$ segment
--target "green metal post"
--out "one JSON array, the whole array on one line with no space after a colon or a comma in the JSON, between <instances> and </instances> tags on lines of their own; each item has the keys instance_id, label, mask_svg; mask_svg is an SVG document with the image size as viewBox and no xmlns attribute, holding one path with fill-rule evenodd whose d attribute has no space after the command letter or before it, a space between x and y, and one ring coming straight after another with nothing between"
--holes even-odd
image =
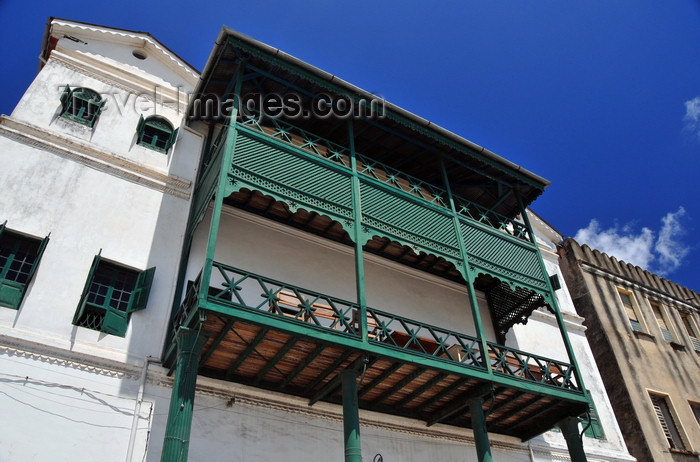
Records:
<instances>
[{"instance_id":1,"label":"green metal post","mask_svg":"<svg viewBox=\"0 0 700 462\"><path fill-rule=\"evenodd\" d=\"M233 94L234 102L228 122L228 132L226 133L225 148L219 175L209 233L205 263L202 271L201 282L202 291L200 289L199 300L200 307L205 302L208 295L208 289L210 283L215 251L219 228L221 214L228 176L233 160L237 137L236 122L243 74L245 66L242 64L239 68L236 75Z\"/></svg>"},{"instance_id":2,"label":"green metal post","mask_svg":"<svg viewBox=\"0 0 700 462\"><path fill-rule=\"evenodd\" d=\"M349 141L351 166L353 174L351 179L352 183L352 199L354 224L353 229L353 238L355 245L355 263L357 302L360 308L359 323L361 339L368 343L365 280L364 266L363 257L363 249L362 247L364 240L362 233L362 218L360 188L360 182L357 171L357 163L354 139L354 129L352 119L348 119Z\"/></svg>"},{"instance_id":3,"label":"green metal post","mask_svg":"<svg viewBox=\"0 0 700 462\"><path fill-rule=\"evenodd\" d=\"M343 413L345 462L362 462L358 402L357 386L356 382L358 374L356 370L349 369L341 372Z\"/></svg>"},{"instance_id":4,"label":"green metal post","mask_svg":"<svg viewBox=\"0 0 700 462\"><path fill-rule=\"evenodd\" d=\"M581 434L579 432L578 419L574 417L567 417L558 424L566 441L570 456L572 462L587 462L586 455L583 446Z\"/></svg>"},{"instance_id":5,"label":"green metal post","mask_svg":"<svg viewBox=\"0 0 700 462\"><path fill-rule=\"evenodd\" d=\"M477 452L477 460L480 462L492 462L491 448L486 426L486 421L482 407L484 399L480 398L473 398L469 400L470 411L474 436L475 444Z\"/></svg>"},{"instance_id":6,"label":"green metal post","mask_svg":"<svg viewBox=\"0 0 700 462\"><path fill-rule=\"evenodd\" d=\"M445 189L447 193L450 206L453 223L459 247L468 294L471 306L472 315L478 338L479 338L483 361L488 373L493 375L490 359L488 347L484 331L475 290L473 286L473 278L469 266L468 255L464 243L463 235L457 213L452 194L446 169L444 164L444 160L440 157L440 163Z\"/></svg>"},{"instance_id":7,"label":"green metal post","mask_svg":"<svg viewBox=\"0 0 700 462\"><path fill-rule=\"evenodd\" d=\"M185 328L180 328L174 339L177 346L176 371L165 433L161 462L186 462L187 458L197 375L201 351L207 339L207 335L200 332Z\"/></svg>"},{"instance_id":8,"label":"green metal post","mask_svg":"<svg viewBox=\"0 0 700 462\"><path fill-rule=\"evenodd\" d=\"M573 347L570 341L563 317L559 308L556 296L547 273L546 267L539 248L537 248L537 256L547 287L548 293L551 294L551 307L555 314L559 330L569 358L569 362L574 366L574 371L578 386L585 396L590 399L582 377L581 371L576 360ZM536 236L527 215L527 211L523 205L520 195L516 190L516 196L518 199L522 217L525 224L531 237L532 242L537 246Z\"/></svg>"}]
</instances>

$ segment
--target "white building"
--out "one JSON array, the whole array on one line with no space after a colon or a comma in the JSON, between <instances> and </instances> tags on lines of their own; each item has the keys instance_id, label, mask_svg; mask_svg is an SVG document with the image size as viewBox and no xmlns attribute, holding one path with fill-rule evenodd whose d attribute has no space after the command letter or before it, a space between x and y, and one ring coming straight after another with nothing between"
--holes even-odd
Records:
<instances>
[{"instance_id":1,"label":"white building","mask_svg":"<svg viewBox=\"0 0 700 462\"><path fill-rule=\"evenodd\" d=\"M548 275L560 274L553 245L561 237L535 216L523 223L516 218L549 184L543 179L479 147L286 54L224 28L201 75L150 35L52 18L44 36L41 70L11 115L0 118L0 225L0 413L5 423L0 434L0 460L196 460L342 460L377 460L569 460L633 460L627 453L566 287L556 290ZM592 402L597 412L580 445L578 417ZM353 118L341 114L343 98L376 113ZM317 111L308 118L293 111Z\"/></svg>"}]
</instances>

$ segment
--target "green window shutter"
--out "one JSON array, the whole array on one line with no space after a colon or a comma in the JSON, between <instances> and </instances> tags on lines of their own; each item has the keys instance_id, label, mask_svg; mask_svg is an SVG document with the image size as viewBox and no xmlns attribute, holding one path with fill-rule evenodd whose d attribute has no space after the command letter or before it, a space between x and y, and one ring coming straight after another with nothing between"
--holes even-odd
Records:
<instances>
[{"instance_id":1,"label":"green window shutter","mask_svg":"<svg viewBox=\"0 0 700 462\"><path fill-rule=\"evenodd\" d=\"M126 312L112 309L107 309L102 324L102 331L106 333L123 337L125 336L128 324L128 316Z\"/></svg>"},{"instance_id":2,"label":"green window shutter","mask_svg":"<svg viewBox=\"0 0 700 462\"><path fill-rule=\"evenodd\" d=\"M27 280L25 285L28 286L32 279L35 273L49 240L49 235L43 239L39 245L36 258L33 265L29 272Z\"/></svg>"},{"instance_id":3,"label":"green window shutter","mask_svg":"<svg viewBox=\"0 0 700 462\"><path fill-rule=\"evenodd\" d=\"M144 127L145 125L145 120L142 114L141 114L138 122L136 130L138 135L138 142L142 141Z\"/></svg>"},{"instance_id":4,"label":"green window shutter","mask_svg":"<svg viewBox=\"0 0 700 462\"><path fill-rule=\"evenodd\" d=\"M71 91L69 85L66 85L60 97L60 99L64 112L68 107L68 105Z\"/></svg>"},{"instance_id":5,"label":"green window shutter","mask_svg":"<svg viewBox=\"0 0 700 462\"><path fill-rule=\"evenodd\" d=\"M131 295L127 311L129 313L144 309L147 303L156 267L152 267L139 273L135 285L135 287Z\"/></svg>"},{"instance_id":6,"label":"green window shutter","mask_svg":"<svg viewBox=\"0 0 700 462\"><path fill-rule=\"evenodd\" d=\"M99 253L95 256L86 281L76 313L73 320L74 325L81 318L84 312L86 305L88 297L87 297L96 270L100 262L101 248Z\"/></svg>"},{"instance_id":7,"label":"green window shutter","mask_svg":"<svg viewBox=\"0 0 700 462\"><path fill-rule=\"evenodd\" d=\"M166 146L166 151L174 144L177 139L179 128L177 128L171 133L167 143Z\"/></svg>"},{"instance_id":8,"label":"green window shutter","mask_svg":"<svg viewBox=\"0 0 700 462\"><path fill-rule=\"evenodd\" d=\"M553 290L555 291L561 289L561 285L557 274L556 274L549 276L549 279Z\"/></svg>"},{"instance_id":9,"label":"green window shutter","mask_svg":"<svg viewBox=\"0 0 700 462\"><path fill-rule=\"evenodd\" d=\"M1 306L13 309L18 309L24 294L25 285L16 282L3 279L0 279L0 306Z\"/></svg>"}]
</instances>

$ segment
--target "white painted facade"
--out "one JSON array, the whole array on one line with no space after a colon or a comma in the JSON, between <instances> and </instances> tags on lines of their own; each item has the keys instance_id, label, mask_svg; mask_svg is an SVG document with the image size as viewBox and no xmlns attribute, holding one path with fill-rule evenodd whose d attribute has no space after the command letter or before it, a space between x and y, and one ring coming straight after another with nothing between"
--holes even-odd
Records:
<instances>
[{"instance_id":1,"label":"white painted facade","mask_svg":"<svg viewBox=\"0 0 700 462\"><path fill-rule=\"evenodd\" d=\"M0 461L160 460L173 380L159 363L169 324L186 225L204 136L184 122L187 100L198 82L197 72L148 35L55 19L49 26L46 47L53 49L12 115L0 118L0 223L7 220L7 229L41 239L50 233L50 241L18 311L0 307ZM188 460L273 461L344 460L341 406L321 402L309 407L307 400L199 376ZM248 271L349 300L356 299L353 255L351 249L235 209L225 208L214 259ZM476 334L466 291L460 285L366 254L367 299L369 306L467 334ZM101 257L134 269L157 268L146 310L133 313L124 338L71 324L94 256L101 250ZM381 454L384 461L477 461L471 431L440 424L427 428L424 422L360 410L364 461ZM590 461L633 461L627 453L578 318L561 276L562 290L556 291L572 342L607 436L605 440L583 439ZM517 325L507 336L507 345L564 360L568 359L554 317L545 311L534 313L526 326ZM569 460L562 435L549 432L526 443L500 435L490 435L495 461L542 461ZM60 95L66 85L94 89L108 101L93 128L60 117ZM165 155L137 144L136 126L141 115L160 114L181 130L174 146ZM193 281L202 267L210 218L208 214L195 233L185 278ZM560 274L556 254L551 248L553 230L532 218L549 273ZM483 297L481 311L488 340L496 339ZM134 49L147 57L138 60Z\"/></svg>"}]
</instances>

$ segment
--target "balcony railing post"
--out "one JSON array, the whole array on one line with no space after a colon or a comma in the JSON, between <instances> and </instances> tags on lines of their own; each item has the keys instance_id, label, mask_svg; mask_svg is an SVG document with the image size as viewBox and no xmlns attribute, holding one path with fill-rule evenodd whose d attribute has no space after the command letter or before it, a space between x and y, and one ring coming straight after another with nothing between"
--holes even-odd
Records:
<instances>
[{"instance_id":1,"label":"balcony railing post","mask_svg":"<svg viewBox=\"0 0 700 462\"><path fill-rule=\"evenodd\" d=\"M467 254L460 224L456 211L454 200L451 190L447 173L444 162L444 159L440 158L440 164L444 183L447 193L456 236L462 261L463 271L463 275L465 279L473 318L479 342L483 364L489 374L494 374L489 359L489 351L476 296L475 290L473 286L471 273Z\"/></svg>"},{"instance_id":2,"label":"balcony railing post","mask_svg":"<svg viewBox=\"0 0 700 462\"><path fill-rule=\"evenodd\" d=\"M177 350L176 369L162 451L161 462L186 462L188 451L196 383L200 355L208 336L198 331L186 328L180 328L175 336Z\"/></svg>"},{"instance_id":3,"label":"balcony railing post","mask_svg":"<svg viewBox=\"0 0 700 462\"><path fill-rule=\"evenodd\" d=\"M567 417L558 424L566 441L570 456L572 462L587 462L587 460L582 441L581 434L579 433L578 418L574 417Z\"/></svg>"},{"instance_id":4,"label":"balcony railing post","mask_svg":"<svg viewBox=\"0 0 700 462\"><path fill-rule=\"evenodd\" d=\"M343 416L344 436L344 458L345 462L362 462L358 404L357 383L356 383L358 374L356 370L350 369L341 372L342 390Z\"/></svg>"},{"instance_id":5,"label":"balcony railing post","mask_svg":"<svg viewBox=\"0 0 700 462\"><path fill-rule=\"evenodd\" d=\"M491 448L486 426L486 421L482 406L483 406L483 398L479 397L469 399L470 412L474 437L477 454L477 460L480 462L492 462Z\"/></svg>"},{"instance_id":6,"label":"balcony railing post","mask_svg":"<svg viewBox=\"0 0 700 462\"><path fill-rule=\"evenodd\" d=\"M357 161L355 149L353 123L352 118L348 118L348 129L351 165L353 175L351 176L352 194L353 218L354 222L353 227L353 240L355 244L355 265L356 281L357 301L359 308L358 326L360 330L360 336L363 342L368 342L368 336L365 283L363 252L362 246L364 241L362 233L362 211L360 189L360 182L357 170Z\"/></svg>"}]
</instances>

